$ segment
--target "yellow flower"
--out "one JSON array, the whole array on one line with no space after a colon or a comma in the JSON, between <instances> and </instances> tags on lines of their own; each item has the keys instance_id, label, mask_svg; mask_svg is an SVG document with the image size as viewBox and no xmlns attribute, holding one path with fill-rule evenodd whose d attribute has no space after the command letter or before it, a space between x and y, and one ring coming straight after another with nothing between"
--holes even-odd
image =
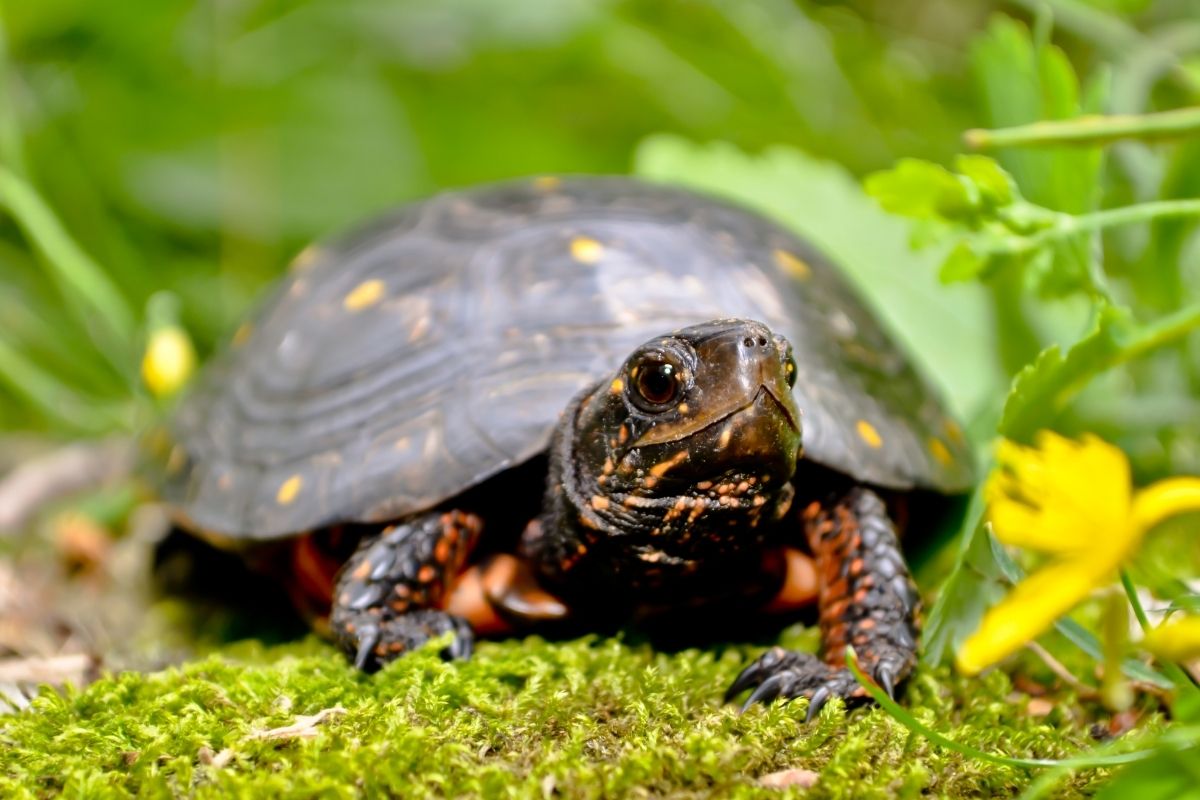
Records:
<instances>
[{"instance_id":1,"label":"yellow flower","mask_svg":"<svg viewBox=\"0 0 1200 800\"><path fill-rule=\"evenodd\" d=\"M154 395L164 397L173 394L185 383L194 370L196 359L195 352L190 339L184 330L176 326L166 326L153 331L150 336L141 366L141 371L144 382Z\"/></svg>"},{"instance_id":2,"label":"yellow flower","mask_svg":"<svg viewBox=\"0 0 1200 800\"><path fill-rule=\"evenodd\" d=\"M1042 633L1096 588L1108 582L1115 571L1136 549L1147 531L1169 516L1200 508L1200 477L1167 478L1141 490L1132 489L1128 461L1119 449L1091 435L1075 441L1044 430L1037 435L1033 448L1002 439L997 448L998 467L984 488L993 533L1002 543L1048 554L1051 562L1019 583L1003 601L985 614L980 627L959 649L955 663L962 672L973 675L1005 657Z\"/></svg>"},{"instance_id":3,"label":"yellow flower","mask_svg":"<svg viewBox=\"0 0 1200 800\"><path fill-rule=\"evenodd\" d=\"M1145 649L1162 660L1180 662L1185 662L1195 659L1200 659L1200 615L1185 615L1167 621L1145 635L1140 644Z\"/></svg>"}]
</instances>

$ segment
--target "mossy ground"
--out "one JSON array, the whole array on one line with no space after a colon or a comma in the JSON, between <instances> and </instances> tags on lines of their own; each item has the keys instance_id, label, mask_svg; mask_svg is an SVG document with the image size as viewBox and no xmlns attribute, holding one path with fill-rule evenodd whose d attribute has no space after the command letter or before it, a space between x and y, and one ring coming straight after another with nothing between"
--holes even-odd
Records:
<instances>
[{"instance_id":1,"label":"mossy ground","mask_svg":"<svg viewBox=\"0 0 1200 800\"><path fill-rule=\"evenodd\" d=\"M108 675L82 691L43 691L28 711L0 719L0 797L40 797L62 793L69 797L149 796L502 796L535 797L667 796L968 797L1014 794L1033 777L1021 770L990 766L933 746L876 709L846 710L835 701L811 725L803 725L805 702L754 709L742 716L719 695L757 648L741 647L665 652L618 638L590 637L561 643L532 639L482 643L469 663L444 664L429 647L370 676L357 673L329 646L315 639L282 646L233 645L199 661L156 673ZM1086 732L1062 703L1044 717L1029 714L1003 673L972 681L922 671L908 686L906 702L922 720L957 739L991 751L1034 757L1063 757L1088 743ZM797 766L820 773L813 788L768 789L757 783L762 775ZM315 735L263 739L255 734L297 722L299 717L341 707L310 732ZM1063 791L1085 791L1097 774L1078 775Z\"/></svg>"}]
</instances>

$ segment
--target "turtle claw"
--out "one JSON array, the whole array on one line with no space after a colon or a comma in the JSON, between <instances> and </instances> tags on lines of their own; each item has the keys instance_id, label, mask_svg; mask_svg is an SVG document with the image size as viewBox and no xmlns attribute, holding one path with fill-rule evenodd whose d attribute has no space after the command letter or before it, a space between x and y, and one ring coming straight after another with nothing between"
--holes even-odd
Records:
<instances>
[{"instance_id":1,"label":"turtle claw","mask_svg":"<svg viewBox=\"0 0 1200 800\"><path fill-rule=\"evenodd\" d=\"M728 703L747 689L759 686L773 674L785 670L794 662L799 660L802 654L792 652L780 647L773 647L764 653L742 671L727 690L724 696L724 702ZM753 700L747 702L747 707Z\"/></svg>"},{"instance_id":2,"label":"turtle claw","mask_svg":"<svg viewBox=\"0 0 1200 800\"><path fill-rule=\"evenodd\" d=\"M354 664L357 669L367 671L373 664L373 652L378 644L380 637L380 632L377 626L371 625L364 625L359 628L357 634L357 647L354 659Z\"/></svg>"},{"instance_id":3,"label":"turtle claw","mask_svg":"<svg viewBox=\"0 0 1200 800\"><path fill-rule=\"evenodd\" d=\"M811 721L832 698L839 697L848 703L860 702L865 694L851 673L843 668L834 668L810 654L793 652L776 647L769 650L742 671L726 694L727 701L749 688L754 688L742 707L743 713L756 703L767 703L804 697L810 699L805 721Z\"/></svg>"},{"instance_id":4,"label":"turtle claw","mask_svg":"<svg viewBox=\"0 0 1200 800\"><path fill-rule=\"evenodd\" d=\"M448 629L453 631L453 641L439 652L443 660L464 660L469 658L473 652L475 636L473 630L465 619L447 614L446 617Z\"/></svg>"},{"instance_id":5,"label":"turtle claw","mask_svg":"<svg viewBox=\"0 0 1200 800\"><path fill-rule=\"evenodd\" d=\"M788 684L790 676L788 672L781 672L770 676L755 688L742 706L741 713L745 713L755 703L769 703L781 696L787 697Z\"/></svg>"},{"instance_id":6,"label":"turtle claw","mask_svg":"<svg viewBox=\"0 0 1200 800\"><path fill-rule=\"evenodd\" d=\"M896 680L894 670L888 666L881 666L876 671L874 676L875 680L887 695L891 699L895 700L895 688Z\"/></svg>"},{"instance_id":7,"label":"turtle claw","mask_svg":"<svg viewBox=\"0 0 1200 800\"><path fill-rule=\"evenodd\" d=\"M827 702L833 697L833 693L828 684L826 684L817 689L809 699L809 704L807 709L805 722L809 723L816 717Z\"/></svg>"}]
</instances>

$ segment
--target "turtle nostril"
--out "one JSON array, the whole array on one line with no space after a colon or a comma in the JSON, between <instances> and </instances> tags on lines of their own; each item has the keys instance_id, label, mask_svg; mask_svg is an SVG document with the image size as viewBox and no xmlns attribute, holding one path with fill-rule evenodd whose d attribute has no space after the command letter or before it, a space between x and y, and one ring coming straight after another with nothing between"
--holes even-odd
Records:
<instances>
[{"instance_id":1,"label":"turtle nostril","mask_svg":"<svg viewBox=\"0 0 1200 800\"><path fill-rule=\"evenodd\" d=\"M760 347L766 347L768 343L766 338L763 336L759 336L757 342Z\"/></svg>"},{"instance_id":2,"label":"turtle nostril","mask_svg":"<svg viewBox=\"0 0 1200 800\"><path fill-rule=\"evenodd\" d=\"M743 341L743 345L748 348L754 346L754 341L753 337L746 337Z\"/></svg>"}]
</instances>

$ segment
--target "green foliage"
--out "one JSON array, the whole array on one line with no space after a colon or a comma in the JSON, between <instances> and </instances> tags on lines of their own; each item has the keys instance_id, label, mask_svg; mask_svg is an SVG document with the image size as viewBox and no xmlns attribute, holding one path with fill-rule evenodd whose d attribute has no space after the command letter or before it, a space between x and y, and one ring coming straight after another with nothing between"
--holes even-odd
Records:
<instances>
[{"instance_id":1,"label":"green foliage","mask_svg":"<svg viewBox=\"0 0 1200 800\"><path fill-rule=\"evenodd\" d=\"M752 648L668 653L603 638L551 643L533 640L483 644L470 662L445 665L431 647L400 660L373 677L357 673L328 647L314 642L269 650L246 646L160 674L120 674L63 697L45 691L29 711L2 722L6 746L0 753L0 793L15 798L60 792L100 797L192 793L199 797L327 794L331 796L542 796L591 797L641 794L677 796L779 796L755 785L759 776L797 766L821 772L808 797L867 798L1012 794L1031 781L1025 770L983 765L906 733L881 710L849 714L836 702L804 726L804 702L754 709L741 716L718 697L750 655ZM1022 701L1002 674L971 682L937 673L922 673L912 682L908 701L921 719L983 749L1036 758L1060 758L1080 748L1087 734L1063 712L1040 718L1022 713ZM346 711L317 725L312 738L255 739L257 734L337 706ZM1096 772L1073 779L1075 791L1095 785ZM228 762L212 761L228 748Z\"/></svg>"}]
</instances>

